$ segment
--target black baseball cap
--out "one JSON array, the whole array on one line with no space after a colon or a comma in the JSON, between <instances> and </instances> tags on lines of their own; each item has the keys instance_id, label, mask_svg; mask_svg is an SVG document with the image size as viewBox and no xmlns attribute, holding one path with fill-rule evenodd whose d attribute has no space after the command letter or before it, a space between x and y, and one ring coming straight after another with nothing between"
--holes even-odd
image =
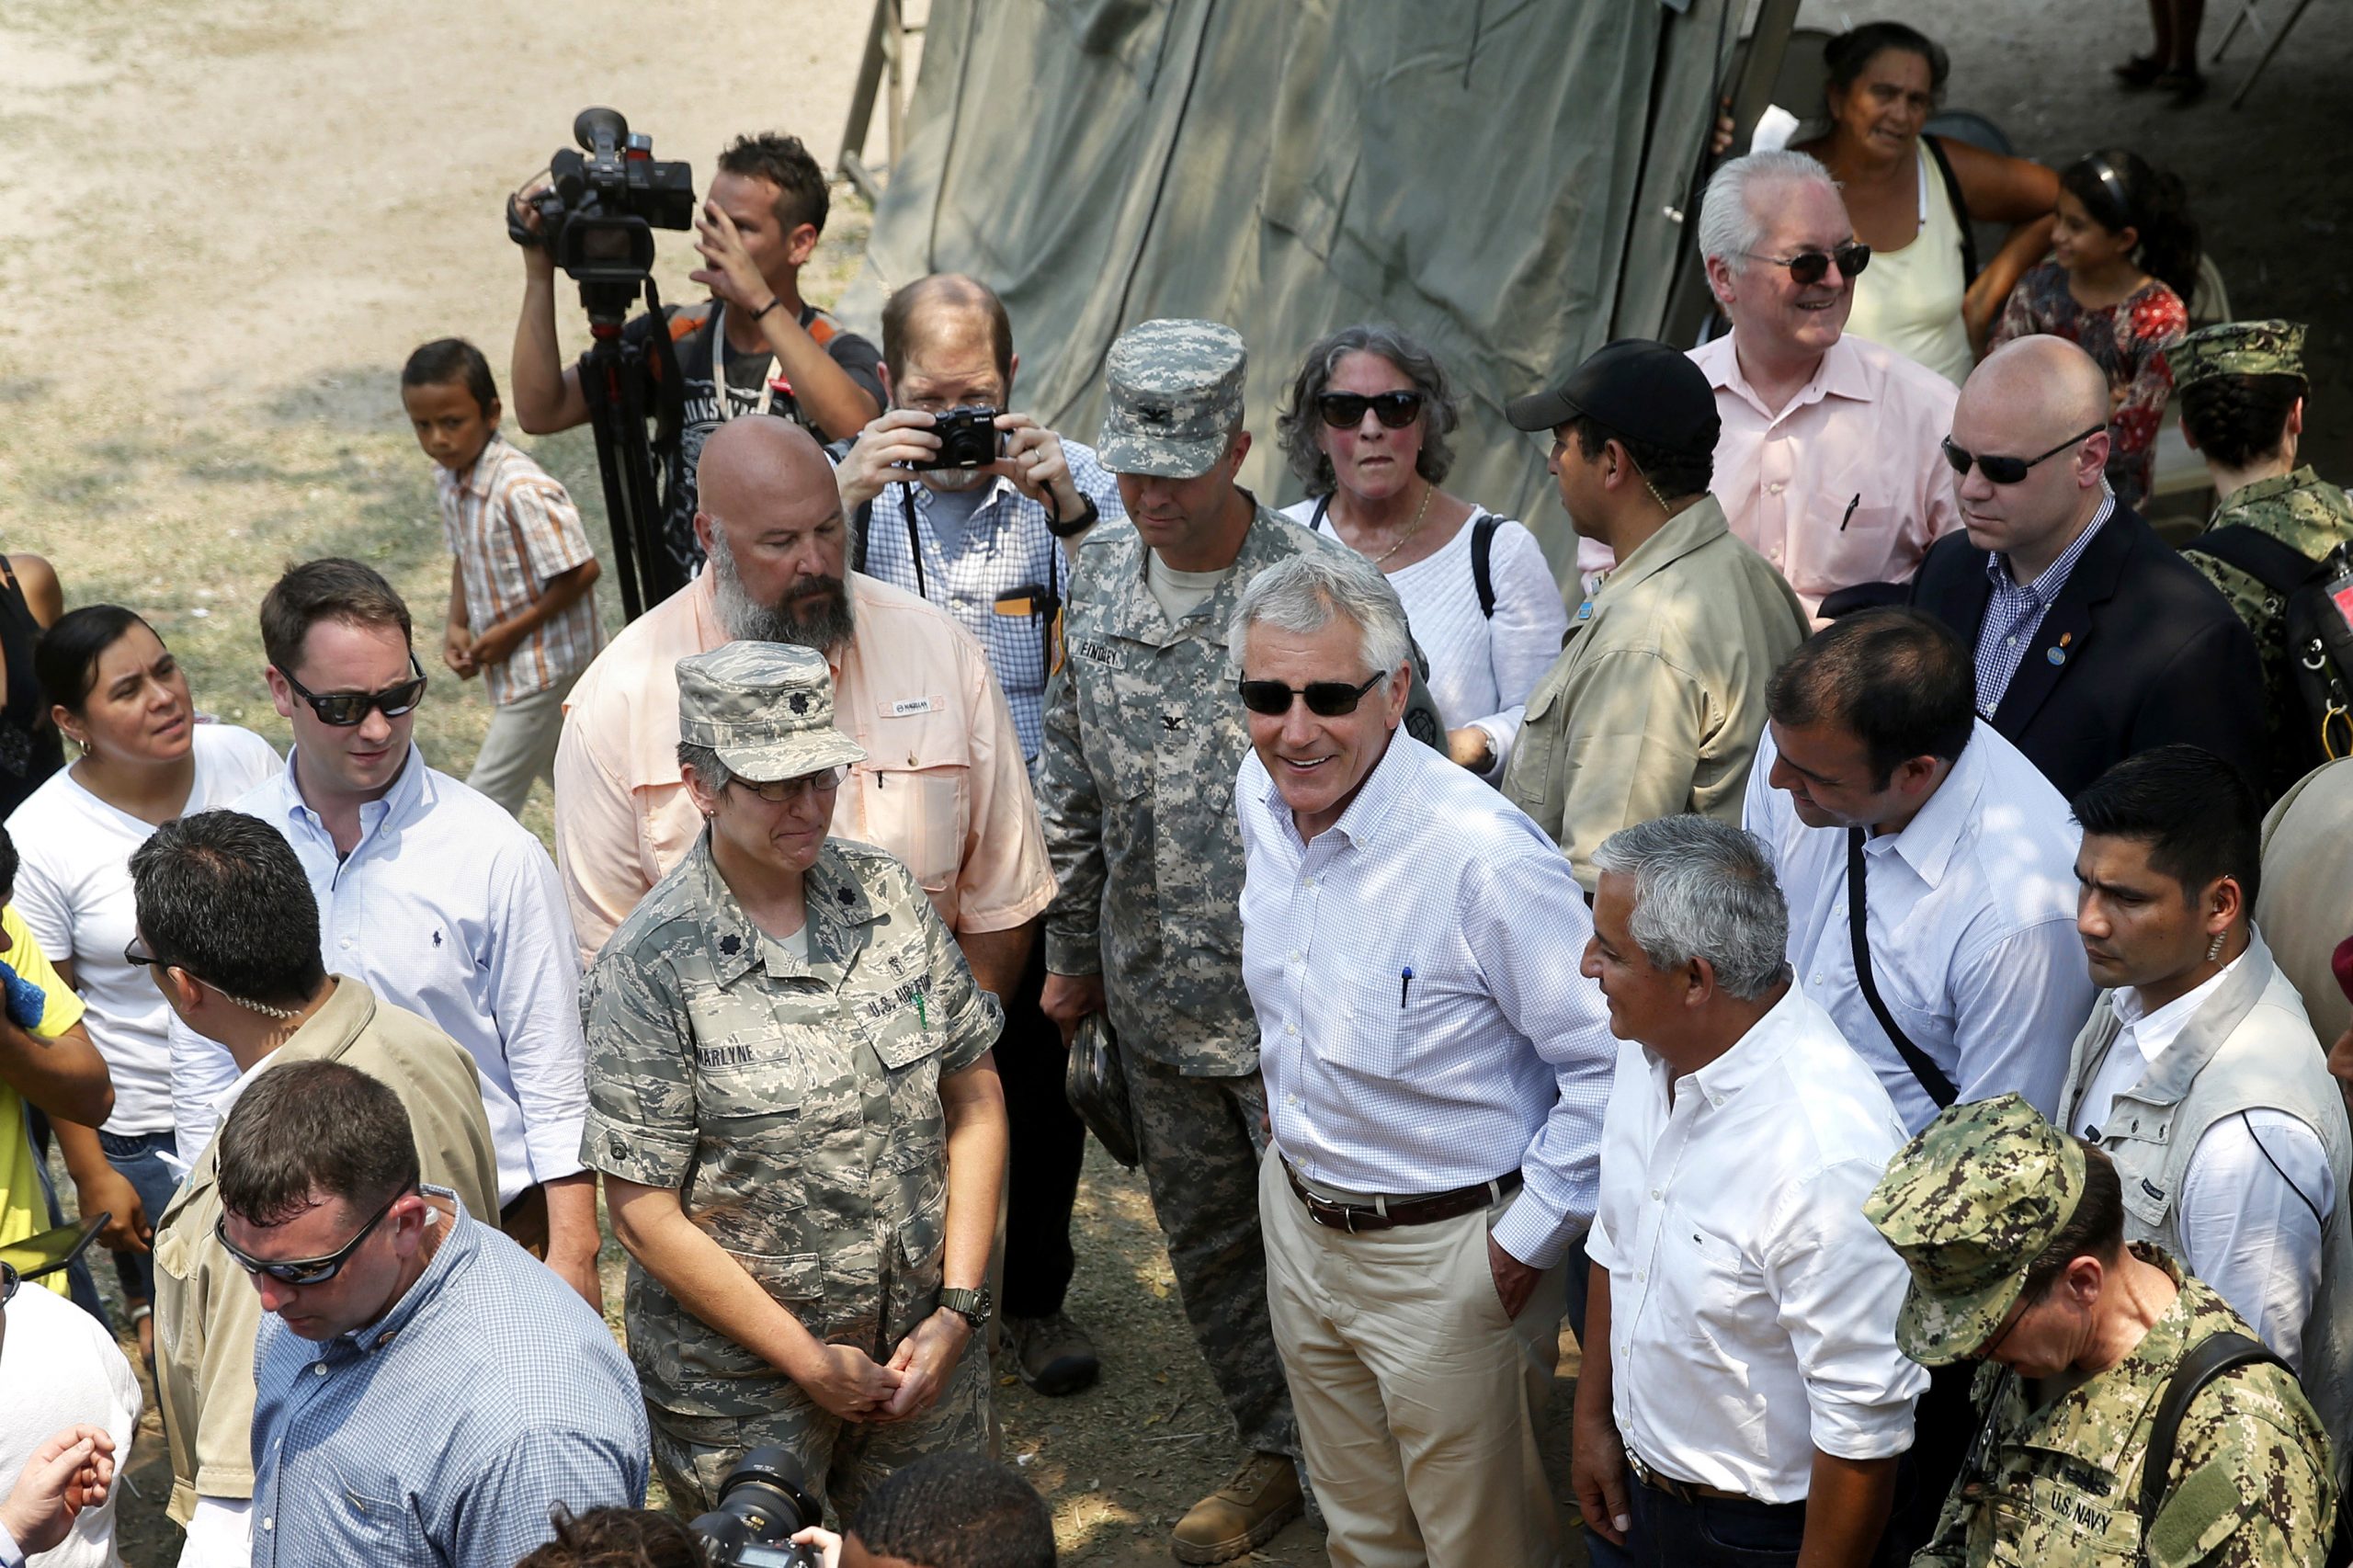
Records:
<instances>
[{"instance_id":1,"label":"black baseball cap","mask_svg":"<svg viewBox=\"0 0 2353 1568\"><path fill-rule=\"evenodd\" d=\"M1692 456L1712 455L1721 429L1721 420L1708 378L1688 356L1661 341L1630 338L1609 343L1591 355L1555 388L1511 401L1506 412L1514 427L1528 432L1550 431L1581 415L1622 437Z\"/></svg>"}]
</instances>

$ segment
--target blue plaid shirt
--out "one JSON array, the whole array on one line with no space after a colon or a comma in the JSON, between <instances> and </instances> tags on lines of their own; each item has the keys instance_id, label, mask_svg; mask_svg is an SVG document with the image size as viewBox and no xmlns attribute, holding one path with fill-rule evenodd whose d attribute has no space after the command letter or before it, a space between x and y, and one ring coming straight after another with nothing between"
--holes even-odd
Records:
<instances>
[{"instance_id":1,"label":"blue plaid shirt","mask_svg":"<svg viewBox=\"0 0 2353 1568\"><path fill-rule=\"evenodd\" d=\"M2029 585L2019 585L2012 576L2007 555L1988 551L1985 568L1992 590L1979 630L1975 651L1975 697L1978 714L1990 720L2032 646L2037 631L2087 545L2111 516L2116 502L2112 494L2105 495L2092 520L2057 559Z\"/></svg>"},{"instance_id":2,"label":"blue plaid shirt","mask_svg":"<svg viewBox=\"0 0 2353 1568\"><path fill-rule=\"evenodd\" d=\"M1046 525L1045 508L999 475L948 556L928 519L933 492L921 483L888 485L873 501L863 571L924 598L949 613L981 642L1011 710L1027 760L1034 764L1042 743L1042 704L1047 675L1045 624L1039 617L997 615L994 605L1017 588L1034 585L1066 597L1070 578L1068 562ZM1065 437L1061 443L1074 487L1093 500L1104 522L1127 517L1116 482L1091 448ZM910 549L911 536L920 543L921 565Z\"/></svg>"},{"instance_id":3,"label":"blue plaid shirt","mask_svg":"<svg viewBox=\"0 0 2353 1568\"><path fill-rule=\"evenodd\" d=\"M309 1565L508 1565L551 1538L550 1507L642 1506L648 1481L650 1437L636 1378L603 1320L552 1272L507 1238L471 1218L448 1188L423 1187L458 1210L426 1270L378 1322L321 1345L292 1335L276 1314L266 1315L256 1346L252 1531L254 1568Z\"/></svg>"}]
</instances>

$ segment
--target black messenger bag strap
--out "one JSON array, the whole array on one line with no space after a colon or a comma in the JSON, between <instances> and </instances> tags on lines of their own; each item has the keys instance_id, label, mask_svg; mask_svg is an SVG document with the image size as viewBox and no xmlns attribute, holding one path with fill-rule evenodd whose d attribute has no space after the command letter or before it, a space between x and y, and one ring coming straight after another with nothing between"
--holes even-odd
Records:
<instances>
[{"instance_id":1,"label":"black messenger bag strap","mask_svg":"<svg viewBox=\"0 0 2353 1568\"><path fill-rule=\"evenodd\" d=\"M1924 1051L1912 1042L1897 1024L1881 996L1874 979L1866 933L1865 873L1861 844L1864 829L1857 826L1848 828L1848 915L1851 949L1858 983L1873 1015L1920 1085L1940 1110L1952 1105L1957 1097L1957 1086Z\"/></svg>"}]
</instances>

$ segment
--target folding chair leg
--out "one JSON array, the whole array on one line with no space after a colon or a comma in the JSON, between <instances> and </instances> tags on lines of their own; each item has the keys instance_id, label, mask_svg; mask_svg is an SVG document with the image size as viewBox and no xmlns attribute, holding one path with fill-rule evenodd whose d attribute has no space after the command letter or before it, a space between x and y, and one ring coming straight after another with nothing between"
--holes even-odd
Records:
<instances>
[{"instance_id":1,"label":"folding chair leg","mask_svg":"<svg viewBox=\"0 0 2353 1568\"><path fill-rule=\"evenodd\" d=\"M2298 0L2278 29L2271 36L2268 46L2233 97L2231 107L2234 109L2239 108L2265 69L2278 52L2312 0Z\"/></svg>"},{"instance_id":2,"label":"folding chair leg","mask_svg":"<svg viewBox=\"0 0 2353 1568\"><path fill-rule=\"evenodd\" d=\"M2218 65L2243 27L2250 28L2259 36L2264 30L2260 19L2256 15L2256 0L2245 0L2212 52L2210 62Z\"/></svg>"}]
</instances>

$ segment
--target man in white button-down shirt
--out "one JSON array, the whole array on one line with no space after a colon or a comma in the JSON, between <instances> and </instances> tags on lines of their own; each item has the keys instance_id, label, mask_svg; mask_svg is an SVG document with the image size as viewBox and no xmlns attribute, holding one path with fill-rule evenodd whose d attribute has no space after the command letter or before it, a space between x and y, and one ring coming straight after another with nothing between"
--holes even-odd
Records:
<instances>
[{"instance_id":1,"label":"man in white button-down shirt","mask_svg":"<svg viewBox=\"0 0 2353 1568\"><path fill-rule=\"evenodd\" d=\"M1791 979L1784 955L1787 915L1766 848L1751 835L1710 818L1686 814L1626 828L1604 842L1586 973L1598 981L1620 1046L1604 1127L1585 1361L1576 1393L1573 1477L1595 1564L1796 1563L1858 1568L1872 1560L1895 1495L1899 1458L1913 1441L1913 1401L1928 1380L1895 1346L1895 1317L1906 1281L1860 1209L1904 1136L1884 1087Z\"/></svg>"},{"instance_id":2,"label":"man in white button-down shirt","mask_svg":"<svg viewBox=\"0 0 2353 1568\"><path fill-rule=\"evenodd\" d=\"M1589 921L1571 869L1532 821L1449 759L1397 731L1408 697L1410 647L1403 606L1380 571L1355 555L1318 551L1266 569L1242 593L1228 639L1253 741L1233 790L1245 853L1243 971L1256 1013L1275 1149L1262 1165L1259 1194L1274 1335L1290 1384L1309 1475L1327 1521L1329 1557L1342 1568L1558 1563L1554 1509L1536 1447L1537 1424L1555 1364L1564 1252L1591 1219L1597 1136L1612 1052L1596 990L1575 971Z\"/></svg>"}]
</instances>

